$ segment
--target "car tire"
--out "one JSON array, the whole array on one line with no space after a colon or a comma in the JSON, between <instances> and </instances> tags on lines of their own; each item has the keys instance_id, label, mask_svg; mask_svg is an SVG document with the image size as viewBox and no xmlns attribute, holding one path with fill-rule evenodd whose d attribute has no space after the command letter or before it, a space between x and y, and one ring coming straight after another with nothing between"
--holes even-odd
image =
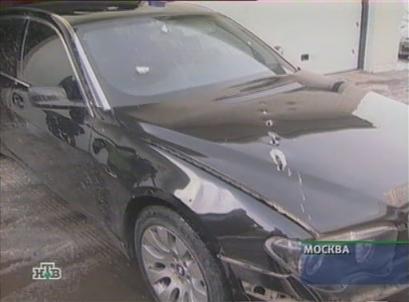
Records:
<instances>
[{"instance_id":1,"label":"car tire","mask_svg":"<svg viewBox=\"0 0 409 302\"><path fill-rule=\"evenodd\" d=\"M230 300L228 292L225 287L224 278L220 267L211 253L195 231L179 214L165 207L159 206L152 206L143 210L136 220L134 232L134 248L136 260L151 293L157 301L225 301Z\"/></svg>"}]
</instances>

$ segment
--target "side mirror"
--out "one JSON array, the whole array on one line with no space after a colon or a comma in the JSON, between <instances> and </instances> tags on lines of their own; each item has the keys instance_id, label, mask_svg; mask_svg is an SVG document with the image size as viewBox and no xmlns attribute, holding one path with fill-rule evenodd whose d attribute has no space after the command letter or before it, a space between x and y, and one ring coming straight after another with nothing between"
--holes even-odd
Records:
<instances>
[{"instance_id":1,"label":"side mirror","mask_svg":"<svg viewBox=\"0 0 409 302\"><path fill-rule=\"evenodd\" d=\"M60 87L37 87L33 86L28 89L28 90L30 101L35 105L40 105L50 103L57 103L67 99L67 96L64 89Z\"/></svg>"},{"instance_id":2,"label":"side mirror","mask_svg":"<svg viewBox=\"0 0 409 302\"><path fill-rule=\"evenodd\" d=\"M67 98L73 102L81 102L82 98L78 84L76 80L73 76L68 76L64 80L63 79L59 85L60 86L64 89L66 94Z\"/></svg>"},{"instance_id":3,"label":"side mirror","mask_svg":"<svg viewBox=\"0 0 409 302\"><path fill-rule=\"evenodd\" d=\"M57 86L53 87L39 87L31 86L28 90L29 99L33 105L37 107L51 108L57 108L80 107L84 107L84 104L79 100L71 100L67 95L66 90L62 87Z\"/></svg>"},{"instance_id":4,"label":"side mirror","mask_svg":"<svg viewBox=\"0 0 409 302\"><path fill-rule=\"evenodd\" d=\"M57 105L63 103L70 103L69 107L70 106L78 107L77 103L82 108L83 99L81 95L79 87L77 82L73 76L67 76L56 86L38 87L33 87L33 86L29 88L29 95L31 100L34 105L38 105L47 102L53 102Z\"/></svg>"}]
</instances>

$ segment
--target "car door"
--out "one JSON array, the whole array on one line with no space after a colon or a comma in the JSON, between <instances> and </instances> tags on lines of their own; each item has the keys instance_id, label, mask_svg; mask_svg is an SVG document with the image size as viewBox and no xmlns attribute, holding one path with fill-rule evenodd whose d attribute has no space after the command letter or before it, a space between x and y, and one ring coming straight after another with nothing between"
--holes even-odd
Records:
<instances>
[{"instance_id":1,"label":"car door","mask_svg":"<svg viewBox=\"0 0 409 302\"><path fill-rule=\"evenodd\" d=\"M26 121L27 128L25 133L19 133L18 138L10 134L5 136L7 146L39 175L52 189L66 200L78 206L90 214L95 215L95 194L92 186L98 185L92 172L93 162L92 158L88 152L91 133L92 119L86 100L80 90L70 58L63 41L54 27L48 23L30 19L27 26L21 54L22 58L17 75L19 82L11 91L12 109L19 117Z\"/></svg>"}]
</instances>

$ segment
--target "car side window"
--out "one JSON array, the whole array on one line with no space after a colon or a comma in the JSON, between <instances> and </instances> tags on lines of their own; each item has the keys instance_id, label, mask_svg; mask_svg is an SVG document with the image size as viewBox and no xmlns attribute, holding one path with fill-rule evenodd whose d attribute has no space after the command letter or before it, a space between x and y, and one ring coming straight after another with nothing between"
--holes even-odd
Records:
<instances>
[{"instance_id":1,"label":"car side window","mask_svg":"<svg viewBox=\"0 0 409 302\"><path fill-rule=\"evenodd\" d=\"M22 70L22 79L35 87L43 87L62 88L64 91L68 100L75 102L83 102L83 100L69 58L62 41L53 28L44 24L31 20L27 33L26 39L24 43Z\"/></svg>"},{"instance_id":2,"label":"car side window","mask_svg":"<svg viewBox=\"0 0 409 302\"><path fill-rule=\"evenodd\" d=\"M17 73L17 67L20 56L21 44L24 27L25 19L9 18L0 18L0 71L9 76L16 77Z\"/></svg>"}]
</instances>

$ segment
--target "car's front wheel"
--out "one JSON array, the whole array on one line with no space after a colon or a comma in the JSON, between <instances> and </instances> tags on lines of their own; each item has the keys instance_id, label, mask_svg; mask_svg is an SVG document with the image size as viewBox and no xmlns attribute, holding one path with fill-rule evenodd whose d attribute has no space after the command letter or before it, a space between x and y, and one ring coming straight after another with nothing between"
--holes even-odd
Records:
<instances>
[{"instance_id":1,"label":"car's front wheel","mask_svg":"<svg viewBox=\"0 0 409 302\"><path fill-rule=\"evenodd\" d=\"M134 240L136 258L152 293L158 301L225 301L229 299L224 285L222 272L215 259L198 235L182 217L175 212L167 208L159 206L153 206L146 209L139 215L135 225Z\"/></svg>"}]
</instances>

